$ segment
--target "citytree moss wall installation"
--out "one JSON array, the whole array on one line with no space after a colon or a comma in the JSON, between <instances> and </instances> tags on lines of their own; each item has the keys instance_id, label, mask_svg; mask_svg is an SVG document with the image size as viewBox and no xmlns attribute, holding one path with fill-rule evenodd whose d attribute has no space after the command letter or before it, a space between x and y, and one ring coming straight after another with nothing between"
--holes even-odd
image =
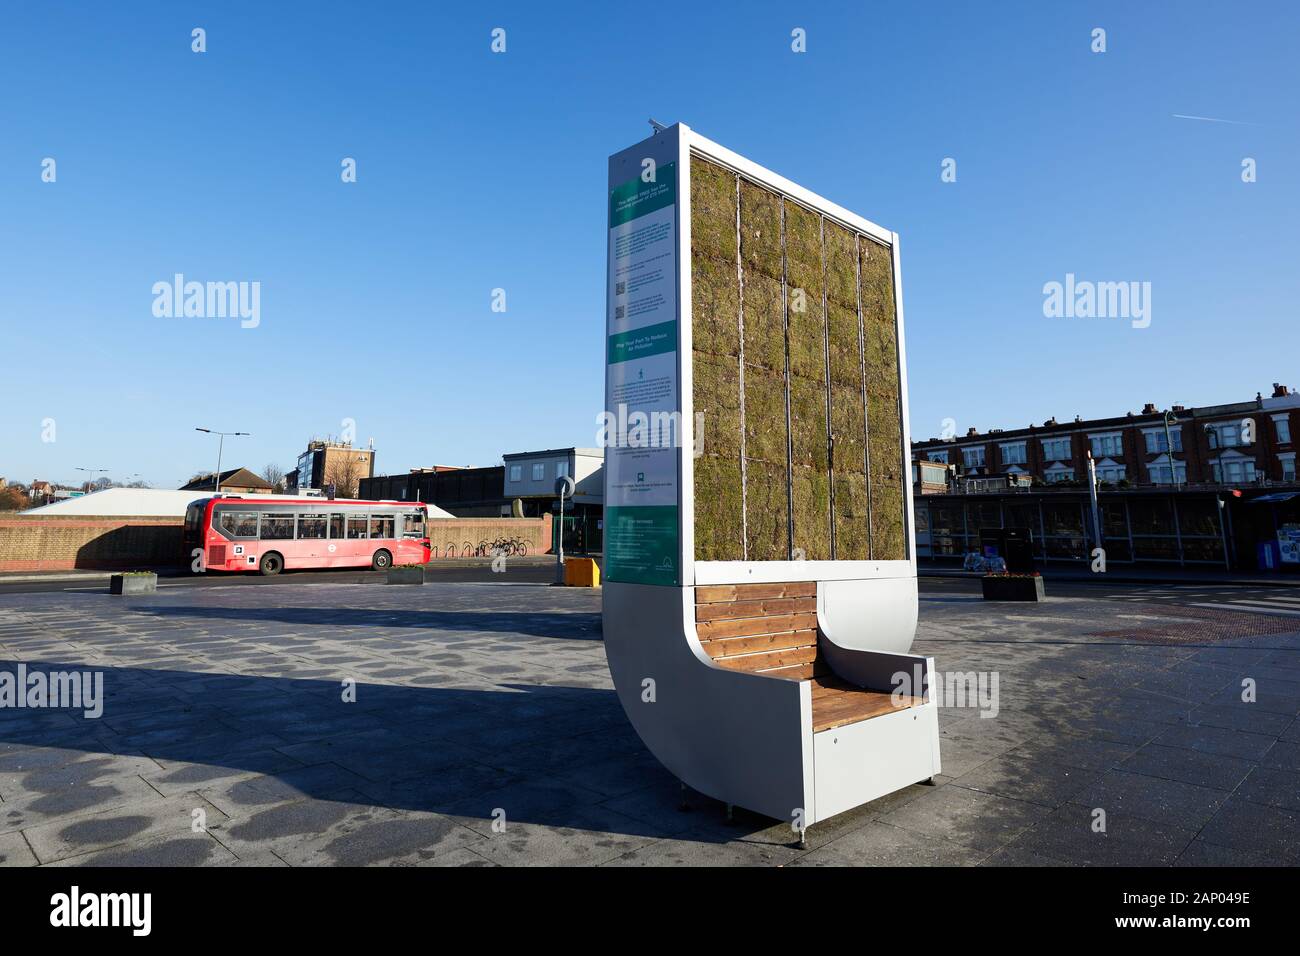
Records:
<instances>
[{"instance_id":1,"label":"citytree moss wall installation","mask_svg":"<svg viewBox=\"0 0 1300 956\"><path fill-rule=\"evenodd\" d=\"M693 392L697 423L702 412L702 433L695 436L703 453L694 459L695 515L695 553L698 560L743 560L743 541L739 529L743 527L741 451L740 328L740 287L737 269L736 176L713 164L694 161L691 173L692 236Z\"/></svg>"},{"instance_id":2,"label":"citytree moss wall installation","mask_svg":"<svg viewBox=\"0 0 1300 956\"><path fill-rule=\"evenodd\" d=\"M696 560L784 560L797 548L810 560L905 557L902 456L891 256L888 249L709 161L694 156L691 167L693 370L695 411L704 413L702 456L694 458Z\"/></svg>"},{"instance_id":3,"label":"citytree moss wall installation","mask_svg":"<svg viewBox=\"0 0 1300 956\"><path fill-rule=\"evenodd\" d=\"M863 321L867 395L869 484L871 527L871 558L878 560L900 560L906 558L905 505L903 492L901 413L892 257L890 249L862 238L859 243L861 311Z\"/></svg>"}]
</instances>

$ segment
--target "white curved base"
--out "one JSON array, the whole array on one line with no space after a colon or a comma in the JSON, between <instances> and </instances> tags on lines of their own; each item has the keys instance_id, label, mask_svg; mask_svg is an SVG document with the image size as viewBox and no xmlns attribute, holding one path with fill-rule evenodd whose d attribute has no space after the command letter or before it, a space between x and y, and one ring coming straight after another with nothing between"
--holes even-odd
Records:
<instances>
[{"instance_id":1,"label":"white curved base","mask_svg":"<svg viewBox=\"0 0 1300 956\"><path fill-rule=\"evenodd\" d=\"M933 702L824 732L813 734L811 683L759 675L720 667L703 650L696 635L694 589L607 582L603 589L604 641L612 677L622 706L643 742L668 770L693 789L720 801L807 826L939 773L937 705ZM924 674L934 669L932 660L903 653L910 647L916 623L916 578L883 579L818 583L818 614L822 655L839 676L871 689L890 690L889 677L898 670ZM880 650L862 646L879 641Z\"/></svg>"}]
</instances>

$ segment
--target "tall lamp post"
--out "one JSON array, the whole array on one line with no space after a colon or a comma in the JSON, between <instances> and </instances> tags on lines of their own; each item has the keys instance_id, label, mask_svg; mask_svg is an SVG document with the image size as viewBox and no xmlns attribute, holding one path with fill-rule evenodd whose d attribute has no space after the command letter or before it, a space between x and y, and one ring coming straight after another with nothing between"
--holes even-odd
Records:
<instances>
[{"instance_id":1,"label":"tall lamp post","mask_svg":"<svg viewBox=\"0 0 1300 956\"><path fill-rule=\"evenodd\" d=\"M1172 446L1170 426L1179 423L1178 418L1172 410L1167 410L1164 414L1164 429L1166 437L1166 454L1171 472L1171 482L1174 486L1175 490L1179 487L1174 460L1172 456Z\"/></svg>"},{"instance_id":2,"label":"tall lamp post","mask_svg":"<svg viewBox=\"0 0 1300 956\"><path fill-rule=\"evenodd\" d=\"M76 467L76 470L88 473L91 477L87 481L88 490L93 490L95 480L94 476L97 474L106 474L109 470L104 468L95 469L80 467Z\"/></svg>"},{"instance_id":3,"label":"tall lamp post","mask_svg":"<svg viewBox=\"0 0 1300 956\"><path fill-rule=\"evenodd\" d=\"M214 495L218 493L220 488L222 453L224 442L224 437L231 436L247 436L251 434L237 431L227 432L219 431L198 427L194 430L210 434L217 434L219 437L219 447L217 469L214 478L215 483L214 488Z\"/></svg>"}]
</instances>

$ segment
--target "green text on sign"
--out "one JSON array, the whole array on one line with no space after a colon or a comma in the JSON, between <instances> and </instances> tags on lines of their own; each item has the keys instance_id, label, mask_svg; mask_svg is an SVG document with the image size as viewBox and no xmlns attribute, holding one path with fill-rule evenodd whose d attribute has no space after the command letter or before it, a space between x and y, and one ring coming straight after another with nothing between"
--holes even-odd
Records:
<instances>
[{"instance_id":1,"label":"green text on sign","mask_svg":"<svg viewBox=\"0 0 1300 956\"><path fill-rule=\"evenodd\" d=\"M608 364L616 364L632 359L646 357L677 350L677 332L675 319L666 322L614 334L608 338Z\"/></svg>"},{"instance_id":2,"label":"green text on sign","mask_svg":"<svg viewBox=\"0 0 1300 956\"><path fill-rule=\"evenodd\" d=\"M656 181L647 183L642 181L640 177L628 181L613 189L610 194L610 229L641 216L673 204L676 198L676 174L675 163L665 163L656 169Z\"/></svg>"}]
</instances>

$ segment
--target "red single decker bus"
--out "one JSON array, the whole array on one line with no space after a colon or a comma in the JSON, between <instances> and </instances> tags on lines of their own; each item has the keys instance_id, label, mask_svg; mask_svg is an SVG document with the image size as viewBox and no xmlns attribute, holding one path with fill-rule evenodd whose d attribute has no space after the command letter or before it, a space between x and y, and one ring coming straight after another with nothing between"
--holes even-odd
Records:
<instances>
[{"instance_id":1,"label":"red single decker bus","mask_svg":"<svg viewBox=\"0 0 1300 956\"><path fill-rule=\"evenodd\" d=\"M274 575L284 569L354 567L369 566L380 571L396 564L427 563L431 555L426 504L413 502L342 500L288 497L223 495L196 500L187 507L184 528L185 549L196 571L259 571L264 575Z\"/></svg>"}]
</instances>

